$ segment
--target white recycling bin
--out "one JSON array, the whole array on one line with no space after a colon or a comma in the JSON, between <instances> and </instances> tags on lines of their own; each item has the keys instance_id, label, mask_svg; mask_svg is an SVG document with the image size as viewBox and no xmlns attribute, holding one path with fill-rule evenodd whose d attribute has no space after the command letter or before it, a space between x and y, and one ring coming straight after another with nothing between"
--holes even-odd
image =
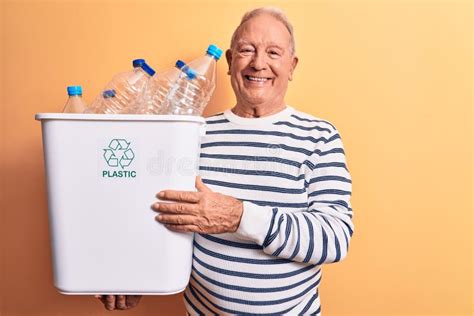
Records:
<instances>
[{"instance_id":1,"label":"white recycling bin","mask_svg":"<svg viewBox=\"0 0 474 316\"><path fill-rule=\"evenodd\" d=\"M201 137L205 132L205 122L202 117L165 115L44 114L36 114L36 119L41 121L47 185L54 282L58 291L64 294L151 294L155 295L179 293L186 287L191 272L193 235L171 231L155 220L156 213L151 208L160 190L169 189L195 191L195 180L198 170Z\"/></svg>"}]
</instances>

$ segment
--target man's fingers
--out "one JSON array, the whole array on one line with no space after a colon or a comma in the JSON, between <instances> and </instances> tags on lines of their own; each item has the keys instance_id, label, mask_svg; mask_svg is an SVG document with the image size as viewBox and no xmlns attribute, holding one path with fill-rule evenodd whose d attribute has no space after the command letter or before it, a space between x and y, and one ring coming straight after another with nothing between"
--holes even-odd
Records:
<instances>
[{"instance_id":1,"label":"man's fingers","mask_svg":"<svg viewBox=\"0 0 474 316\"><path fill-rule=\"evenodd\" d=\"M218 227L199 227L201 226L191 224L187 225L183 225L165 224L165 227L173 231L186 233L184 232L192 232L204 234L216 234L220 232Z\"/></svg>"},{"instance_id":2,"label":"man's fingers","mask_svg":"<svg viewBox=\"0 0 474 316\"><path fill-rule=\"evenodd\" d=\"M196 206L195 204L183 203L156 203L152 205L152 207L155 211L163 213L178 214L195 214Z\"/></svg>"},{"instance_id":3,"label":"man's fingers","mask_svg":"<svg viewBox=\"0 0 474 316\"><path fill-rule=\"evenodd\" d=\"M116 305L117 309L122 309L120 310L127 309L126 300L125 295L117 295L116 300Z\"/></svg>"},{"instance_id":4,"label":"man's fingers","mask_svg":"<svg viewBox=\"0 0 474 316\"><path fill-rule=\"evenodd\" d=\"M159 192L157 195L158 198L164 200L170 200L180 202L184 202L195 203L199 202L201 196L199 192L185 191L167 190L166 190Z\"/></svg>"},{"instance_id":5,"label":"man's fingers","mask_svg":"<svg viewBox=\"0 0 474 316\"><path fill-rule=\"evenodd\" d=\"M196 220L196 217L191 215L173 215L161 214L155 217L157 218L155 219L162 223L166 225L168 224L171 225L191 225L195 224Z\"/></svg>"},{"instance_id":6,"label":"man's fingers","mask_svg":"<svg viewBox=\"0 0 474 316\"><path fill-rule=\"evenodd\" d=\"M93 295L103 303L105 308L110 311L115 310L127 310L136 306L137 306L142 296L140 295Z\"/></svg>"},{"instance_id":7,"label":"man's fingers","mask_svg":"<svg viewBox=\"0 0 474 316\"><path fill-rule=\"evenodd\" d=\"M106 295L104 299L105 308L108 310L114 310L115 308L115 299L116 301L115 295Z\"/></svg>"},{"instance_id":8,"label":"man's fingers","mask_svg":"<svg viewBox=\"0 0 474 316\"><path fill-rule=\"evenodd\" d=\"M140 295L129 295L127 296L126 297L126 304L128 308L132 308L136 306L139 302L142 296Z\"/></svg>"},{"instance_id":9,"label":"man's fingers","mask_svg":"<svg viewBox=\"0 0 474 316\"><path fill-rule=\"evenodd\" d=\"M196 232L201 233L203 232L199 226L195 225L180 225L166 224L165 226L169 229L176 232Z\"/></svg>"}]
</instances>

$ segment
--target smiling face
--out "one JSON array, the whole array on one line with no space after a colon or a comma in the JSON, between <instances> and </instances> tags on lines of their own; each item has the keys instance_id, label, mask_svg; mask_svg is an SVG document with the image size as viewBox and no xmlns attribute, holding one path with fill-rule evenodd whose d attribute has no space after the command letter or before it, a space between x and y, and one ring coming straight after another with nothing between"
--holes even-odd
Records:
<instances>
[{"instance_id":1,"label":"smiling face","mask_svg":"<svg viewBox=\"0 0 474 316\"><path fill-rule=\"evenodd\" d=\"M267 14L261 14L242 24L236 38L234 46L226 52L232 86L237 99L237 105L254 108L259 107L276 108L285 106L284 98L288 85L288 81L292 79L292 74L298 60L291 51L291 37L285 25L274 17Z\"/></svg>"}]
</instances>

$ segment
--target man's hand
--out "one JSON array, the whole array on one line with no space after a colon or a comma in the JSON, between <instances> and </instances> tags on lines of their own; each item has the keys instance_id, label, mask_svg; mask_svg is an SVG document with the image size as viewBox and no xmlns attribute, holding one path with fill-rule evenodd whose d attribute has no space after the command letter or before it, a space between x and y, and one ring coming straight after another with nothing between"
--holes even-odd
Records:
<instances>
[{"instance_id":1,"label":"man's hand","mask_svg":"<svg viewBox=\"0 0 474 316\"><path fill-rule=\"evenodd\" d=\"M137 306L142 296L140 295L95 295L95 297L99 299L104 305L105 308L110 311L115 310L127 310L133 308Z\"/></svg>"},{"instance_id":2,"label":"man's hand","mask_svg":"<svg viewBox=\"0 0 474 316\"><path fill-rule=\"evenodd\" d=\"M239 200L229 196L214 192L204 184L199 176L196 179L196 187L198 192L185 191L165 190L158 193L157 197L162 200L172 201L175 203L156 203L152 205L152 209L160 213L155 219L162 223L168 228L174 231L183 232L193 232L215 234L229 232L235 232L239 226L243 210L243 203Z\"/></svg>"}]
</instances>

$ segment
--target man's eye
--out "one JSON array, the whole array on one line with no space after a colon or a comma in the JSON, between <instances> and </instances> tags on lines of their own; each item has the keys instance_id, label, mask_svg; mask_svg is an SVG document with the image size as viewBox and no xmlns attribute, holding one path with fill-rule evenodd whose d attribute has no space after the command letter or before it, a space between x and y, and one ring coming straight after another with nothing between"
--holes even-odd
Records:
<instances>
[{"instance_id":1,"label":"man's eye","mask_svg":"<svg viewBox=\"0 0 474 316\"><path fill-rule=\"evenodd\" d=\"M243 53L251 53L254 51L252 49L248 48L243 48L245 49L241 49L240 52Z\"/></svg>"},{"instance_id":2,"label":"man's eye","mask_svg":"<svg viewBox=\"0 0 474 316\"><path fill-rule=\"evenodd\" d=\"M280 53L276 51L269 51L270 56L274 58L277 57L281 56L280 55Z\"/></svg>"}]
</instances>

